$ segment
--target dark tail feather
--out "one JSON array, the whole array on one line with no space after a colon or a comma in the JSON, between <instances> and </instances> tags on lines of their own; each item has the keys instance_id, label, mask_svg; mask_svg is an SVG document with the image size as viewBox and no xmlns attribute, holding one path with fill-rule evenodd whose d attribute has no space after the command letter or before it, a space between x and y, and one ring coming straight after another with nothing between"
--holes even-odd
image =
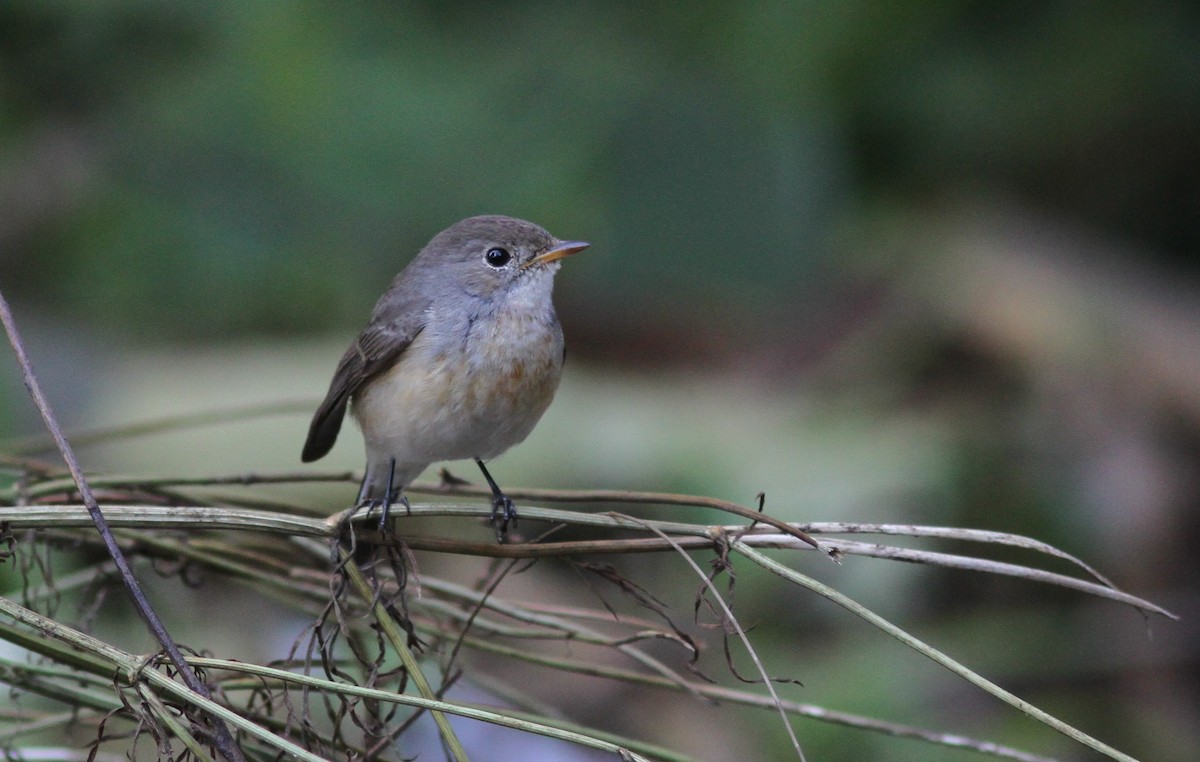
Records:
<instances>
[{"instance_id":1,"label":"dark tail feather","mask_svg":"<svg viewBox=\"0 0 1200 762\"><path fill-rule=\"evenodd\" d=\"M328 404L324 402L314 415L302 453L301 460L306 463L314 461L323 457L331 450L337 439L345 413L347 399L343 398Z\"/></svg>"}]
</instances>

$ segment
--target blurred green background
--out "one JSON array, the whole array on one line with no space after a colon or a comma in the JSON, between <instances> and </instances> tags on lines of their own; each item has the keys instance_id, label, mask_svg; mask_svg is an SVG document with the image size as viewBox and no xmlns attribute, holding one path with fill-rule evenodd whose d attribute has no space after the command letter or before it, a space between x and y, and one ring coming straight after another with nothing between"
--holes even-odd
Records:
<instances>
[{"instance_id":1,"label":"blurred green background","mask_svg":"<svg viewBox=\"0 0 1200 762\"><path fill-rule=\"evenodd\" d=\"M559 274L557 300L572 354L562 392L538 431L492 470L504 485L669 489L750 501L762 489L774 514L790 520L863 520L958 525L1026 533L1085 558L1123 587L1184 615L1182 624L1150 623L1123 608L1012 582L863 561L811 570L1022 695L1141 759L1186 760L1200 743L1196 551L1200 525L1200 12L1193 2L692 2L337 3L330 2L0 2L0 288L13 303L41 375L66 424L77 429L242 404L320 398L337 359L394 273L436 232L468 214L501 213L534 219L559 236L593 242ZM738 598L773 671L804 680L794 699L983 736L1077 759L1078 750L811 599L780 600L770 580L747 576ZM187 474L297 469L307 418L303 413L84 450L89 468ZM678 726L675 741L704 758L788 758L779 724L764 714L722 714L719 739L709 709L683 699L654 707ZM799 722L809 759L966 759L966 755ZM3 370L0 435L36 433L36 419L11 361ZM358 436L348 429L325 468L360 467ZM303 491L314 506L342 505L353 488ZM624 695L606 710L633 722L643 697ZM597 696L561 699L585 715Z\"/></svg>"}]
</instances>

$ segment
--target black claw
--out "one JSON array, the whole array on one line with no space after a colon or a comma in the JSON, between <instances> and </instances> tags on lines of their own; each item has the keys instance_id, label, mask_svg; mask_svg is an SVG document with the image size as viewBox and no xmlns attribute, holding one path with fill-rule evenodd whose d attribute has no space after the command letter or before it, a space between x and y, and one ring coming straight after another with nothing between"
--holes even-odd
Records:
<instances>
[{"instance_id":1,"label":"black claw","mask_svg":"<svg viewBox=\"0 0 1200 762\"><path fill-rule=\"evenodd\" d=\"M515 527L517 522L517 512L513 500L501 493L493 496L492 505L491 521L496 527L497 539L502 541L510 525Z\"/></svg>"},{"instance_id":2,"label":"black claw","mask_svg":"<svg viewBox=\"0 0 1200 762\"><path fill-rule=\"evenodd\" d=\"M503 541L510 525L515 527L517 522L517 510L512 500L503 493L480 459L476 458L475 461L480 469L493 493L491 519L496 528L497 537L498 541Z\"/></svg>"}]
</instances>

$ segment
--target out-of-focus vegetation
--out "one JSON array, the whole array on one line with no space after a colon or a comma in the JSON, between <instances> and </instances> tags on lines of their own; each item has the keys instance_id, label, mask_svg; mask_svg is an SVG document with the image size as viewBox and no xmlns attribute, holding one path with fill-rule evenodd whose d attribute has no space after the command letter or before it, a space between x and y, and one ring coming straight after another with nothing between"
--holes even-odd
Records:
<instances>
[{"instance_id":1,"label":"out-of-focus vegetation","mask_svg":"<svg viewBox=\"0 0 1200 762\"><path fill-rule=\"evenodd\" d=\"M1186 760L1199 743L1196 544L1200 530L1200 12L1193 3L763 2L623 3L42 2L0 3L0 286L27 324L33 355L68 423L120 422L238 402L321 394L334 361L390 278L434 232L471 213L513 213L594 245L559 275L558 298L573 368L543 427L503 462L530 483L706 491L746 502L762 488L774 513L789 520L863 519L962 525L1032 534L1087 559L1124 587L1184 615L1182 625L1155 623L1153 640L1130 612L1025 585L943 573L896 574L862 562L822 573L990 676L1140 758ZM941 681L808 600L773 598L740 579L737 601L762 642L775 644L770 669L806 682L791 698L1019 742L1030 729L960 685ZM88 454L94 467L204 473L294 467L305 421L302 417ZM934 759L927 748L800 724L811 759ZM0 402L2 434L29 433L34 419L11 366ZM781 734L755 737L763 718L727 716L730 749L761 740L763 759L780 752ZM595 702L636 728L641 697L606 695ZM681 736L715 730L685 703L669 705ZM1035 733L1028 745L1066 755L1071 746ZM310 498L315 507L349 499L342 489ZM356 440L336 464L357 468Z\"/></svg>"},{"instance_id":2,"label":"out-of-focus vegetation","mask_svg":"<svg viewBox=\"0 0 1200 762\"><path fill-rule=\"evenodd\" d=\"M380 287L433 232L475 211L531 216L559 232L592 237L601 252L562 285L570 306L597 315L611 302L690 320L686 304L708 303L708 327L725 331L720 313L796 314L864 253L846 240L872 218L917 215L947 201L1002 197L1147 247L1161 260L1188 265L1200 242L1195 171L1200 155L1196 11L1183 2L1093 7L1086 3L625 3L405 4L96 2L76 6L14 0L0 9L0 115L5 223L0 233L8 290L92 323L148 338L223 337L237 333L327 331L356 324Z\"/></svg>"}]
</instances>

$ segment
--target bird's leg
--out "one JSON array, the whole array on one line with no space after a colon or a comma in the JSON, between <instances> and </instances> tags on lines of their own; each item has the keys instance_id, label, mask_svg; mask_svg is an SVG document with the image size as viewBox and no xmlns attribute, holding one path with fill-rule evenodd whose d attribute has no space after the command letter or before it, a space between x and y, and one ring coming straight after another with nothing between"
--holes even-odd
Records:
<instances>
[{"instance_id":1,"label":"bird's leg","mask_svg":"<svg viewBox=\"0 0 1200 762\"><path fill-rule=\"evenodd\" d=\"M386 485L386 496L383 501L379 526L379 532L386 532L388 528L388 520L390 516L390 505L398 503L404 506L407 515L411 515L411 507L408 496L401 494L402 487L395 485L395 459L391 458L389 466L389 473Z\"/></svg>"},{"instance_id":2,"label":"bird's leg","mask_svg":"<svg viewBox=\"0 0 1200 762\"><path fill-rule=\"evenodd\" d=\"M516 508L512 500L503 493L484 465L481 459L477 458L475 460L493 493L491 520L496 524L497 540L502 540L510 524L516 526L517 514Z\"/></svg>"},{"instance_id":3,"label":"bird's leg","mask_svg":"<svg viewBox=\"0 0 1200 762\"><path fill-rule=\"evenodd\" d=\"M407 512L411 514L411 506L406 496L399 495L401 488L395 484L395 458L390 458L389 463L389 469L383 498L375 498L372 492L370 468L364 476L359 490L356 507L347 510L342 520L348 523L351 515L358 509L364 507L368 508L368 516L377 507L381 508L381 513L378 527L381 532L386 529L392 504L398 502L405 506Z\"/></svg>"}]
</instances>

